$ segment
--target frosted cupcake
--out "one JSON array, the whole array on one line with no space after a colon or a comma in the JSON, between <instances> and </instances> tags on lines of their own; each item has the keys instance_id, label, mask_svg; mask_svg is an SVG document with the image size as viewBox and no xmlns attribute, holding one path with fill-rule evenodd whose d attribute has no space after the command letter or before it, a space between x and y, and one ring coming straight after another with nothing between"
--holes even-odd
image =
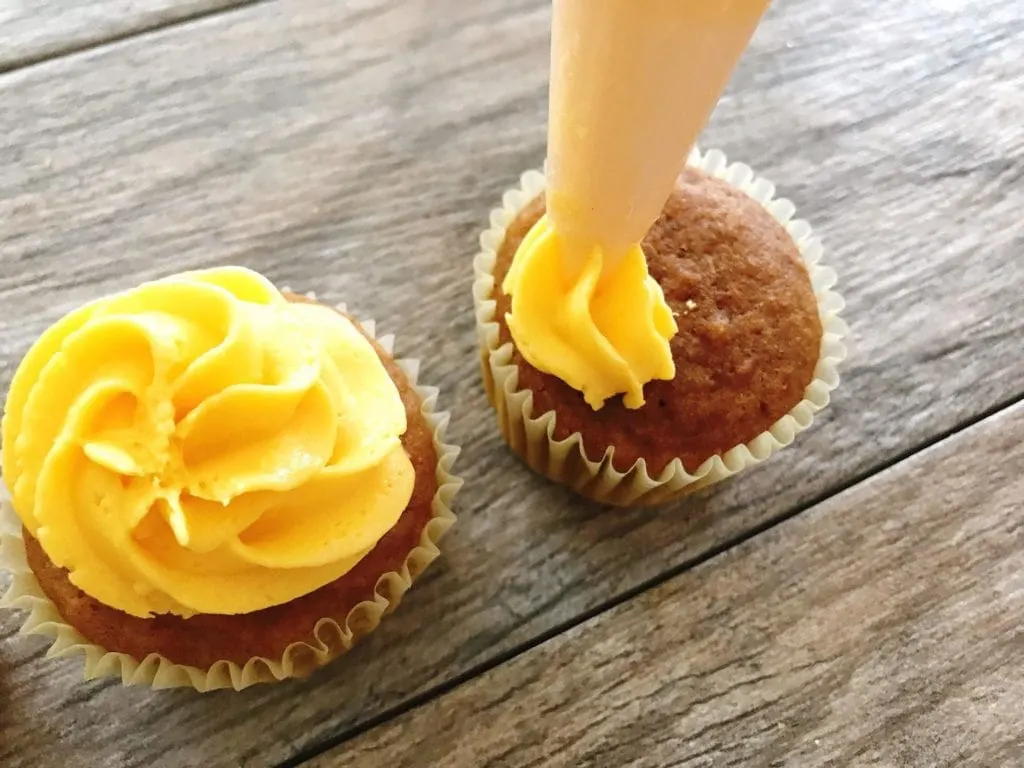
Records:
<instances>
[{"instance_id":1,"label":"frosted cupcake","mask_svg":"<svg viewBox=\"0 0 1024 768\"><path fill-rule=\"evenodd\" d=\"M88 675L119 674L126 682L214 689L303 676L344 652L379 623L438 552L436 542L455 519L448 506L460 483L448 473L457 451L442 441L448 415L433 412L436 392L417 386L415 365L402 367L391 357L388 342L333 308L281 292L258 274L237 267L172 276L90 304L53 325L27 353L12 381L4 412L2 469L10 499L0 537L0 566L15 573L4 603L32 611L24 629L55 637L54 652L84 651Z\"/></svg>"},{"instance_id":2,"label":"frosted cupcake","mask_svg":"<svg viewBox=\"0 0 1024 768\"><path fill-rule=\"evenodd\" d=\"M835 366L843 356L839 297L830 290L835 274L816 265L821 249L804 222L791 222L792 205L772 199L774 188L743 166L727 166L722 153L692 154L685 170L687 154L767 3L747 1L728 5L644 0L629 6L554 0L548 177L526 173L521 189L510 192L483 237L474 288L485 381L506 440L535 470L596 500L616 504L653 504L672 500L767 457L807 427L838 381Z\"/></svg>"}]
</instances>

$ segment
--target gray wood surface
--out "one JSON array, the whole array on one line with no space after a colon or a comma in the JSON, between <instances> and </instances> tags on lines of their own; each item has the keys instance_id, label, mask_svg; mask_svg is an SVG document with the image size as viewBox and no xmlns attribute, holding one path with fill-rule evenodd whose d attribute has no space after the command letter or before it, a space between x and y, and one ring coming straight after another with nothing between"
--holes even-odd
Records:
<instances>
[{"instance_id":1,"label":"gray wood surface","mask_svg":"<svg viewBox=\"0 0 1024 768\"><path fill-rule=\"evenodd\" d=\"M558 766L1011 766L1024 760L1024 539L1021 502L1024 497L1024 405L1018 404L746 543L578 627L481 677L312 761L307 767L364 766L475 768Z\"/></svg>"},{"instance_id":2,"label":"gray wood surface","mask_svg":"<svg viewBox=\"0 0 1024 768\"><path fill-rule=\"evenodd\" d=\"M248 7L0 78L0 121L0 384L4 387L29 342L60 314L90 298L171 271L227 262L256 267L277 281L343 301L398 334L398 352L423 357L423 380L441 385L468 485L458 499L460 521L446 539L444 556L366 644L310 681L231 695L127 690L111 682L80 684L77 662L43 660L41 640L16 637L17 617L0 614L0 765L265 766L298 756L452 680L471 675L611 604L637 586L666 576L894 462L963 423L1017 398L1024 392L1024 222L1024 74L1024 22L1016 0L991 1L980 15L972 2L910 3L779 0L759 32L704 138L774 179L822 235L849 305L854 343L834 405L800 443L754 471L670 510L622 512L587 505L528 473L502 446L478 382L469 286L476 236L503 190L543 158L548 10L546 0L367 0L357 3L297 0Z\"/></svg>"},{"instance_id":3,"label":"gray wood surface","mask_svg":"<svg viewBox=\"0 0 1024 768\"><path fill-rule=\"evenodd\" d=\"M59 55L87 50L102 44L245 4L253 0L5 0L0 5L0 72L34 64Z\"/></svg>"}]
</instances>

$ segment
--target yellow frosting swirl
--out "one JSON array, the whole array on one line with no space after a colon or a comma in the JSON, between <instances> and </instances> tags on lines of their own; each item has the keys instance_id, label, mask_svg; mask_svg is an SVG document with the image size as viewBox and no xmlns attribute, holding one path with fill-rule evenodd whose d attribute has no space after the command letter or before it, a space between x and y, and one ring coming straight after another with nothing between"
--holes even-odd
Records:
<instances>
[{"instance_id":1,"label":"yellow frosting swirl","mask_svg":"<svg viewBox=\"0 0 1024 768\"><path fill-rule=\"evenodd\" d=\"M546 214L535 224L520 245L501 287L511 298L511 311L505 318L517 347L531 366L558 377L582 393L587 403L598 411L611 396L624 393L624 405L636 409L644 404L643 385L654 379L672 379L676 372L669 344L678 327L659 286L649 274L644 253L638 244L608 267L602 249L593 247L583 259L568 256L565 242L552 227ZM578 269L570 265L582 263Z\"/></svg>"},{"instance_id":2,"label":"yellow frosting swirl","mask_svg":"<svg viewBox=\"0 0 1024 768\"><path fill-rule=\"evenodd\" d=\"M289 302L265 278L243 268L227 268L177 275L98 301L69 314L44 333L28 353L13 378L3 418L3 472L21 520L54 563L69 570L72 583L97 600L133 615L249 612L292 600L342 576L367 554L399 518L411 498L415 471L399 440L407 423L401 397L373 348L350 321L327 307Z\"/></svg>"}]
</instances>

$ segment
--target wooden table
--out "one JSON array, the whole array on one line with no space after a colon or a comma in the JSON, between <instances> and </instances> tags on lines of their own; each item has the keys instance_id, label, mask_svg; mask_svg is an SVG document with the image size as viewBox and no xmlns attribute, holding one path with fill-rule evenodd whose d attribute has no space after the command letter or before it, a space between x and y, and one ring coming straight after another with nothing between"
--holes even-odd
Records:
<instances>
[{"instance_id":1,"label":"wooden table","mask_svg":"<svg viewBox=\"0 0 1024 768\"><path fill-rule=\"evenodd\" d=\"M159 0L15 2L0 11L0 361L3 390L29 342L62 313L89 299L172 271L231 262L257 268L276 281L348 304L399 334L398 351L423 358L423 379L441 385L466 482L443 556L370 640L311 680L216 695L125 688L115 681L81 682L80 660L46 660L41 639L19 636L20 615L0 613L0 764L4 766L441 766L1024 765L1024 59L1024 14L1018 1L777 0L702 139L774 179L822 235L848 301L853 344L833 406L799 444L756 469L671 509L620 511L590 505L528 473L501 444L477 376L470 284L477 235L502 192L545 154L548 0L277 0Z\"/></svg>"}]
</instances>

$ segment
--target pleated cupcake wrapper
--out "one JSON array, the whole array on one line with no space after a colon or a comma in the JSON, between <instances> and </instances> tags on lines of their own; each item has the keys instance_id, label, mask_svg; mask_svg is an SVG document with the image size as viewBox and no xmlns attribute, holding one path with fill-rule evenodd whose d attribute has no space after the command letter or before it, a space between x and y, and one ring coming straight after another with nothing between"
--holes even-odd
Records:
<instances>
[{"instance_id":1,"label":"pleated cupcake wrapper","mask_svg":"<svg viewBox=\"0 0 1024 768\"><path fill-rule=\"evenodd\" d=\"M643 458L622 473L613 466L614 446L609 446L603 453L585 445L579 432L557 441L554 437L556 412L534 413L532 392L519 388L517 367L513 360L513 344L500 344L495 292L501 289L494 279L496 258L509 226L529 203L546 189L545 174L532 170L522 175L519 187L505 192L501 206L490 213L490 227L480 236L481 252L475 257L473 290L484 385L497 414L501 432L512 449L535 471L594 500L615 505L651 505L669 502L730 476L765 459L792 442L797 434L811 426L815 413L826 406L839 381L837 367L847 354L842 339L849 331L838 314L845 304L833 288L837 280L834 270L820 264L823 248L806 221L794 219L795 207L789 200L774 197L775 186L742 163L729 164L723 152L713 149L704 154L694 148L687 163L746 192L784 226L796 244L810 276L823 329L818 365L801 401L767 430L747 443L710 458L692 473L686 471L680 459L673 460L659 475L651 475Z\"/></svg>"},{"instance_id":2,"label":"pleated cupcake wrapper","mask_svg":"<svg viewBox=\"0 0 1024 768\"><path fill-rule=\"evenodd\" d=\"M438 389L417 384L419 364L417 360L398 360L422 400L422 411L432 430L438 461L436 473L438 488L432 503L433 515L424 528L418 545L408 554L400 571L384 573L377 581L373 599L356 604L342 622L326 616L316 623L309 641L298 641L288 646L280 658L254 657L242 665L225 659L205 669L175 663L154 652L140 662L126 654L108 651L90 642L63 620L54 604L46 597L27 562L21 524L4 486L0 483L0 570L10 571L13 577L10 587L0 600L0 607L18 608L28 612L20 633L46 636L54 640L46 655L57 658L81 653L85 658L85 679L116 676L126 685L146 685L156 688L190 687L200 692L222 689L241 690L253 685L306 676L349 650L357 640L375 629L384 615L394 610L415 580L439 554L438 542L455 521L450 503L463 482L450 472L460 449L443 441L451 415L436 409ZM359 325L391 355L394 336L376 337L374 321L365 321Z\"/></svg>"}]
</instances>

